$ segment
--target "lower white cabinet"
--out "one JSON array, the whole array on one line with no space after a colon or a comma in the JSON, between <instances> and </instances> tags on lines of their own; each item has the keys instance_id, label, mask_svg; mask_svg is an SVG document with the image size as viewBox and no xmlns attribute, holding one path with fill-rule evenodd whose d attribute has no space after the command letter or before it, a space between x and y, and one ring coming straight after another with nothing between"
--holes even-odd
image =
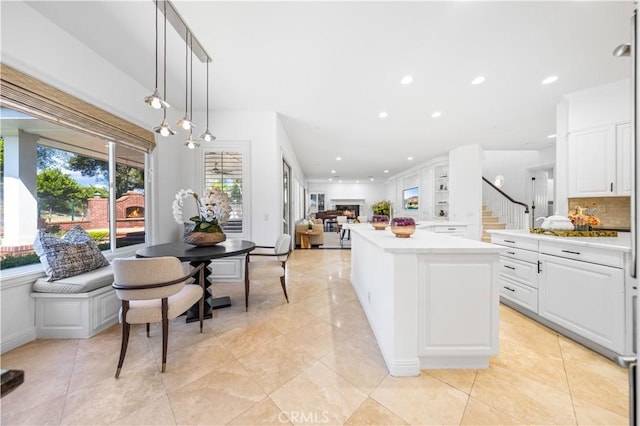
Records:
<instances>
[{"instance_id":1,"label":"lower white cabinet","mask_svg":"<svg viewBox=\"0 0 640 426\"><path fill-rule=\"evenodd\" d=\"M524 284L512 278L507 275L501 274L499 280L501 297L505 298L512 302L517 304L535 313L538 313L538 289L532 287Z\"/></svg>"},{"instance_id":2,"label":"lower white cabinet","mask_svg":"<svg viewBox=\"0 0 640 426\"><path fill-rule=\"evenodd\" d=\"M542 254L540 254L539 295L539 315L604 347L619 353L625 353L625 294L623 269Z\"/></svg>"}]
</instances>

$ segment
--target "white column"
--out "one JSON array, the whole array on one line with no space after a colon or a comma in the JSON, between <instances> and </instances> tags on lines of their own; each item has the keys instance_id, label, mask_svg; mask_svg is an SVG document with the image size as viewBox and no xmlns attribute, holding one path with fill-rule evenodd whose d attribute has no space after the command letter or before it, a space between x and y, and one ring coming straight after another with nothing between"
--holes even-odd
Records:
<instances>
[{"instance_id":1,"label":"white column","mask_svg":"<svg viewBox=\"0 0 640 426\"><path fill-rule=\"evenodd\" d=\"M36 185L37 171L37 156L36 149L38 136L27 133L20 130L18 136L4 136L4 197L3 201L4 211L4 237L2 241L2 246L9 246L28 245L33 243L37 230L37 189Z\"/></svg>"}]
</instances>

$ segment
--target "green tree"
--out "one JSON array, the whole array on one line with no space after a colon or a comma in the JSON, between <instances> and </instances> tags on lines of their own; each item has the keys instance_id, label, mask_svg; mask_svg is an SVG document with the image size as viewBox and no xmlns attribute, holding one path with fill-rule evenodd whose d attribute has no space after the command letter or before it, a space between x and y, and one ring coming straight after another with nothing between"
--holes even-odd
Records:
<instances>
[{"instance_id":1,"label":"green tree","mask_svg":"<svg viewBox=\"0 0 640 426\"><path fill-rule=\"evenodd\" d=\"M135 167L120 163L116 163L116 199L129 191L144 189L144 169ZM80 172L82 176L91 177L96 177L108 182L108 162L94 158L73 154L68 163L68 169Z\"/></svg>"},{"instance_id":2,"label":"green tree","mask_svg":"<svg viewBox=\"0 0 640 426\"><path fill-rule=\"evenodd\" d=\"M50 222L53 211L69 211L70 203L71 199L77 199L80 191L80 187L77 182L57 168L40 170L37 176L37 191L39 207L38 211L48 210L49 218Z\"/></svg>"},{"instance_id":3,"label":"green tree","mask_svg":"<svg viewBox=\"0 0 640 426\"><path fill-rule=\"evenodd\" d=\"M37 156L37 166L38 170L42 170L52 168L61 168L66 165L73 154L72 153L55 148L39 144L36 148Z\"/></svg>"}]
</instances>

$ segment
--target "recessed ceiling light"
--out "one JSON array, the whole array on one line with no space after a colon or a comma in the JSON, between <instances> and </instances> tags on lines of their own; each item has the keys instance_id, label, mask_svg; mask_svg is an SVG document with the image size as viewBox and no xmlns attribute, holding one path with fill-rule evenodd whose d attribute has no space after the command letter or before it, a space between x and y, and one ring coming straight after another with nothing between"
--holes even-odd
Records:
<instances>
[{"instance_id":1,"label":"recessed ceiling light","mask_svg":"<svg viewBox=\"0 0 640 426\"><path fill-rule=\"evenodd\" d=\"M334 180L332 178L328 178L329 182L330 181Z\"/></svg>"},{"instance_id":2,"label":"recessed ceiling light","mask_svg":"<svg viewBox=\"0 0 640 426\"><path fill-rule=\"evenodd\" d=\"M379 114L379 118L386 118L388 117L388 113L383 111L384 112L380 112Z\"/></svg>"},{"instance_id":3,"label":"recessed ceiling light","mask_svg":"<svg viewBox=\"0 0 640 426\"><path fill-rule=\"evenodd\" d=\"M485 81L485 77L481 76L478 76L474 78L471 83L473 85L477 85L481 84Z\"/></svg>"},{"instance_id":4,"label":"recessed ceiling light","mask_svg":"<svg viewBox=\"0 0 640 426\"><path fill-rule=\"evenodd\" d=\"M558 80L558 76L553 75L546 78L542 81L542 84L545 85L550 84Z\"/></svg>"},{"instance_id":5,"label":"recessed ceiling light","mask_svg":"<svg viewBox=\"0 0 640 426\"><path fill-rule=\"evenodd\" d=\"M410 161L414 159L412 158L414 157L410 156L406 159Z\"/></svg>"},{"instance_id":6,"label":"recessed ceiling light","mask_svg":"<svg viewBox=\"0 0 640 426\"><path fill-rule=\"evenodd\" d=\"M336 157L337 162L338 161L342 160L342 157Z\"/></svg>"},{"instance_id":7,"label":"recessed ceiling light","mask_svg":"<svg viewBox=\"0 0 640 426\"><path fill-rule=\"evenodd\" d=\"M331 170L331 173L336 173L336 170Z\"/></svg>"},{"instance_id":8,"label":"recessed ceiling light","mask_svg":"<svg viewBox=\"0 0 640 426\"><path fill-rule=\"evenodd\" d=\"M411 84L413 81L413 77L409 75L405 76L401 79L401 84L406 85Z\"/></svg>"},{"instance_id":9,"label":"recessed ceiling light","mask_svg":"<svg viewBox=\"0 0 640 426\"><path fill-rule=\"evenodd\" d=\"M356 179L356 183L359 183L361 181L357 180Z\"/></svg>"},{"instance_id":10,"label":"recessed ceiling light","mask_svg":"<svg viewBox=\"0 0 640 426\"><path fill-rule=\"evenodd\" d=\"M339 183L342 183L342 180L339 180Z\"/></svg>"},{"instance_id":11,"label":"recessed ceiling light","mask_svg":"<svg viewBox=\"0 0 640 426\"><path fill-rule=\"evenodd\" d=\"M437 118L441 116L441 112L439 111L435 111L437 112L432 113L432 117L435 118Z\"/></svg>"},{"instance_id":12,"label":"recessed ceiling light","mask_svg":"<svg viewBox=\"0 0 640 426\"><path fill-rule=\"evenodd\" d=\"M387 173L389 173L389 170L384 170L385 175Z\"/></svg>"},{"instance_id":13,"label":"recessed ceiling light","mask_svg":"<svg viewBox=\"0 0 640 426\"><path fill-rule=\"evenodd\" d=\"M375 180L372 176L370 179L370 181L374 181Z\"/></svg>"},{"instance_id":14,"label":"recessed ceiling light","mask_svg":"<svg viewBox=\"0 0 640 426\"><path fill-rule=\"evenodd\" d=\"M552 139L556 138L556 134L551 134L547 136L547 138Z\"/></svg>"}]
</instances>

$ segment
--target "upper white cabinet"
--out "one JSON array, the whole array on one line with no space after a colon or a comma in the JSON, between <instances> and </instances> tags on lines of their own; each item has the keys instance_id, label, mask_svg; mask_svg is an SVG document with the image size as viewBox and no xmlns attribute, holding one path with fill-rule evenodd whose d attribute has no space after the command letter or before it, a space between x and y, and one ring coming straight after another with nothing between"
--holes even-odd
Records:
<instances>
[{"instance_id":1,"label":"upper white cabinet","mask_svg":"<svg viewBox=\"0 0 640 426\"><path fill-rule=\"evenodd\" d=\"M605 126L570 133L568 140L568 159L569 197L619 196L630 195L631 187L631 167L632 163L630 129L629 123Z\"/></svg>"}]
</instances>

